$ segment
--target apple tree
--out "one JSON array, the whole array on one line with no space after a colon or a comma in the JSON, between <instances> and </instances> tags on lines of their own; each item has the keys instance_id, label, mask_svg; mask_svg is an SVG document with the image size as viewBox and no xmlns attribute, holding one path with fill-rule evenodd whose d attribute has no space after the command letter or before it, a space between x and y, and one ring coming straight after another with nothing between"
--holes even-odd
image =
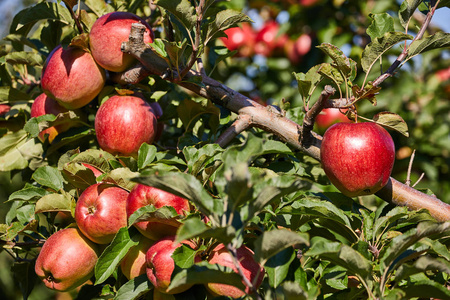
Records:
<instances>
[{"instance_id":1,"label":"apple tree","mask_svg":"<svg viewBox=\"0 0 450 300\"><path fill-rule=\"evenodd\" d=\"M73 299L341 299L371 299L450 298L450 210L450 154L450 35L433 20L450 17L448 0L361 1L289 0L268 1L159 0L141 1L67 0L32 2L14 16L0 46L0 262L0 292L9 299L53 299L58 296Z\"/></svg>"}]
</instances>

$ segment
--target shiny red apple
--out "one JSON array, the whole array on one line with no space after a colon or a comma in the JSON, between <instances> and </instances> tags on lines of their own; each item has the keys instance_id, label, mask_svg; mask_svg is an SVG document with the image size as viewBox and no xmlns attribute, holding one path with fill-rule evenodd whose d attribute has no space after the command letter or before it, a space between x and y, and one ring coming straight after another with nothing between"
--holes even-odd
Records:
<instances>
[{"instance_id":1,"label":"shiny red apple","mask_svg":"<svg viewBox=\"0 0 450 300\"><path fill-rule=\"evenodd\" d=\"M67 228L59 231L50 236L46 241L43 246L36 261L35 267L35 271L37 275L44 283L48 288L60 291L67 291L75 288L81 285L91 278L94 273L94 268L98 258L98 249L97 245L89 240L76 228Z\"/></svg>"},{"instance_id":2,"label":"shiny red apple","mask_svg":"<svg viewBox=\"0 0 450 300\"><path fill-rule=\"evenodd\" d=\"M102 149L112 154L116 154L126 156L136 156L140 147L144 142L149 144L153 143L156 135L157 121L156 117L150 105L141 98L133 96L121 96L117 95L110 98L99 107L95 119L95 128L97 140Z\"/></svg>"},{"instance_id":3,"label":"shiny red apple","mask_svg":"<svg viewBox=\"0 0 450 300\"><path fill-rule=\"evenodd\" d=\"M386 185L390 176L393 166L395 158L395 145L389 133L382 127L375 123L367 122L365 123L338 123L333 125L325 132L322 143L320 156L323 168L328 178L342 193L350 197L373 194Z\"/></svg>"},{"instance_id":4,"label":"shiny red apple","mask_svg":"<svg viewBox=\"0 0 450 300\"><path fill-rule=\"evenodd\" d=\"M96 20L91 29L89 37L90 48L93 56L99 65L107 70L115 72L120 72L126 70L136 60L129 54L123 53L121 50L121 44L129 39L130 32L132 23L142 23L147 27L144 36L144 43L152 43L154 39L154 35L150 26L142 19L133 13L127 12L112 12L102 16Z\"/></svg>"},{"instance_id":5,"label":"shiny red apple","mask_svg":"<svg viewBox=\"0 0 450 300\"><path fill-rule=\"evenodd\" d=\"M173 207L178 214L183 215L190 210L190 206L188 200L162 190L149 186L141 184L137 184L132 189L127 199L126 210L128 218L137 210L142 207L152 204L156 208L160 208L164 206L168 206ZM173 220L169 219L155 217L135 223L134 226L145 236L151 239L156 240L166 236L175 234L179 226L179 224Z\"/></svg>"},{"instance_id":6,"label":"shiny red apple","mask_svg":"<svg viewBox=\"0 0 450 300\"><path fill-rule=\"evenodd\" d=\"M163 293L172 294L180 293L188 289L193 285L182 285L170 291L167 290L171 282L171 277L175 267L175 264L172 255L176 249L184 244L194 249L195 245L189 241L184 241L176 244L174 236L169 236L159 240L153 245L149 249L146 254L146 259L147 267L146 272L148 277L154 288Z\"/></svg>"},{"instance_id":7,"label":"shiny red apple","mask_svg":"<svg viewBox=\"0 0 450 300\"><path fill-rule=\"evenodd\" d=\"M94 242L100 244L106 244L111 242L120 228L127 226L126 203L129 192L119 187L105 183L98 183L88 187L80 196L76 204L75 211L75 219L78 226L85 236Z\"/></svg>"},{"instance_id":8,"label":"shiny red apple","mask_svg":"<svg viewBox=\"0 0 450 300\"><path fill-rule=\"evenodd\" d=\"M121 260L120 267L122 272L127 279L132 279L138 276L146 273L146 254L148 250L155 242L144 237L140 237L139 244L129 250L125 257Z\"/></svg>"},{"instance_id":9,"label":"shiny red apple","mask_svg":"<svg viewBox=\"0 0 450 300\"><path fill-rule=\"evenodd\" d=\"M255 288L258 288L261 284L263 280L265 272L263 267L260 266L254 259L254 252L245 245L236 250L237 260L239 265L242 270L245 277L252 283L253 283ZM208 260L209 264L216 264L232 268L237 273L238 271L231 255L222 243L220 244L212 250ZM233 286L219 283L208 283L206 286L209 291L215 296L225 296L233 298L239 298L244 296L250 292L249 288L247 286L245 292Z\"/></svg>"},{"instance_id":10,"label":"shiny red apple","mask_svg":"<svg viewBox=\"0 0 450 300\"><path fill-rule=\"evenodd\" d=\"M50 54L44 66L41 82L42 90L50 97L56 100L60 104L68 109L76 109L84 106L94 99L102 89L105 83L105 71L97 65L90 53L78 47L68 47L64 48L58 45Z\"/></svg>"}]
</instances>

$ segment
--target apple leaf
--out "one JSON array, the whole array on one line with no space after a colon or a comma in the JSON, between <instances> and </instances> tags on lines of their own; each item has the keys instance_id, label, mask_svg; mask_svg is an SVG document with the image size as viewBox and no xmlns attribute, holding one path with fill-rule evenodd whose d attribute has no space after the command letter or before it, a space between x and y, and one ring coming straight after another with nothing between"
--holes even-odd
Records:
<instances>
[{"instance_id":1,"label":"apple leaf","mask_svg":"<svg viewBox=\"0 0 450 300\"><path fill-rule=\"evenodd\" d=\"M424 0L404 0L400 7L399 12L399 18L402 25L406 30L406 28L411 18L415 11L418 7L423 1Z\"/></svg>"},{"instance_id":2,"label":"apple leaf","mask_svg":"<svg viewBox=\"0 0 450 300\"><path fill-rule=\"evenodd\" d=\"M44 196L36 202L35 213L49 212L65 210L63 211L71 211L76 204L73 198L67 195L52 193L54 194L49 194Z\"/></svg>"},{"instance_id":3,"label":"apple leaf","mask_svg":"<svg viewBox=\"0 0 450 300\"><path fill-rule=\"evenodd\" d=\"M382 37L376 38L370 43L367 45L362 54L361 63L364 72L369 73L375 63L380 59L382 55L398 43L405 40L411 40L414 38L410 35L406 34L402 32L387 32Z\"/></svg>"},{"instance_id":4,"label":"apple leaf","mask_svg":"<svg viewBox=\"0 0 450 300\"><path fill-rule=\"evenodd\" d=\"M267 262L267 260L281 251L289 247L293 246L297 244L304 244L309 245L309 236L305 233L298 233L285 229L275 229L277 230L266 231L256 239L254 243L255 247L254 251L255 253L254 257L256 262L263 265Z\"/></svg>"},{"instance_id":5,"label":"apple leaf","mask_svg":"<svg viewBox=\"0 0 450 300\"><path fill-rule=\"evenodd\" d=\"M39 200L41 198L46 195L50 194L50 192L42 188L29 185L27 185L22 189L14 192L9 196L8 201L11 201L18 200L30 202Z\"/></svg>"},{"instance_id":6,"label":"apple leaf","mask_svg":"<svg viewBox=\"0 0 450 300\"><path fill-rule=\"evenodd\" d=\"M186 240L199 236L203 233L207 231L209 228L203 221L198 218L190 218L186 220L185 220L179 228L178 228L175 241L178 242L182 242L180 241Z\"/></svg>"},{"instance_id":7,"label":"apple leaf","mask_svg":"<svg viewBox=\"0 0 450 300\"><path fill-rule=\"evenodd\" d=\"M316 88L323 78L323 77L318 71L321 66L322 65L317 65L311 68L310 68L306 74L302 73L294 73L294 75L297 81L298 86L298 90L303 99L304 102L308 101L307 100L312 94Z\"/></svg>"},{"instance_id":8,"label":"apple leaf","mask_svg":"<svg viewBox=\"0 0 450 300\"><path fill-rule=\"evenodd\" d=\"M172 255L173 261L174 259L175 266L181 269L186 269L192 267L194 264L196 255L197 256L198 251L193 249L186 245L182 244L181 246L175 249Z\"/></svg>"},{"instance_id":9,"label":"apple leaf","mask_svg":"<svg viewBox=\"0 0 450 300\"><path fill-rule=\"evenodd\" d=\"M190 174L196 175L203 169L208 165L213 162L220 159L222 153L223 153L224 149L217 144L207 144L202 147L198 149L193 146L183 147L183 153L187 163L188 169Z\"/></svg>"},{"instance_id":10,"label":"apple leaf","mask_svg":"<svg viewBox=\"0 0 450 300\"><path fill-rule=\"evenodd\" d=\"M143 143L140 147L138 153L138 161L137 161L139 170L140 169L142 169L146 167L152 163L156 156L157 149L154 145L150 145L146 143Z\"/></svg>"},{"instance_id":11,"label":"apple leaf","mask_svg":"<svg viewBox=\"0 0 450 300\"><path fill-rule=\"evenodd\" d=\"M76 188L85 189L91 185L97 183L96 177L92 170L80 164L80 163L73 162L65 165L64 166L62 171L65 179Z\"/></svg>"},{"instance_id":12,"label":"apple leaf","mask_svg":"<svg viewBox=\"0 0 450 300\"><path fill-rule=\"evenodd\" d=\"M372 40L376 38L382 37L385 33L395 31L394 26L394 19L387 13L378 13L376 14L370 13L369 16L372 20L372 22L369 26L366 31L369 36L370 36Z\"/></svg>"},{"instance_id":13,"label":"apple leaf","mask_svg":"<svg viewBox=\"0 0 450 300\"><path fill-rule=\"evenodd\" d=\"M412 42L409 47L409 51L406 60L408 60L415 56L428 51L441 48L448 48L450 45L450 33L441 32L437 32L437 33Z\"/></svg>"},{"instance_id":14,"label":"apple leaf","mask_svg":"<svg viewBox=\"0 0 450 300\"><path fill-rule=\"evenodd\" d=\"M114 300L134 300L141 299L143 295L149 292L153 287L148 279L147 274L143 274L130 280L121 286L115 295Z\"/></svg>"},{"instance_id":15,"label":"apple leaf","mask_svg":"<svg viewBox=\"0 0 450 300\"><path fill-rule=\"evenodd\" d=\"M357 67L356 62L344 55L344 53L337 47L331 44L327 43L323 43L317 47L330 57L334 62L332 66L338 69L344 77L349 79L351 81L356 77Z\"/></svg>"},{"instance_id":16,"label":"apple leaf","mask_svg":"<svg viewBox=\"0 0 450 300\"><path fill-rule=\"evenodd\" d=\"M15 239L16 239L17 235L25 231L30 231L37 232L37 229L39 225L39 221L33 219L26 223L18 222L14 222L7 228L6 235L2 236L2 239L7 241L11 241Z\"/></svg>"},{"instance_id":17,"label":"apple leaf","mask_svg":"<svg viewBox=\"0 0 450 300\"><path fill-rule=\"evenodd\" d=\"M333 64L327 63L323 63L318 70L318 73L323 76L333 81L338 87L345 82L345 79L339 69Z\"/></svg>"},{"instance_id":18,"label":"apple leaf","mask_svg":"<svg viewBox=\"0 0 450 300\"><path fill-rule=\"evenodd\" d=\"M252 22L252 20L245 14L241 12L230 9L226 9L218 12L213 22L209 24L206 33L206 37L205 35L204 40L206 45L210 40L214 38L221 32L229 28L238 26L239 23L246 22Z\"/></svg>"},{"instance_id":19,"label":"apple leaf","mask_svg":"<svg viewBox=\"0 0 450 300\"><path fill-rule=\"evenodd\" d=\"M97 0L84 0L83 3L85 5L98 17L100 17L110 12L112 12L115 10L114 9L111 5L106 3L105 1Z\"/></svg>"},{"instance_id":20,"label":"apple leaf","mask_svg":"<svg viewBox=\"0 0 450 300\"><path fill-rule=\"evenodd\" d=\"M102 283L112 274L125 256L132 247L137 245L141 236L137 229L133 227L128 229L127 226L119 229L112 242L106 248L100 256L95 266L95 279L96 277L95 285Z\"/></svg>"},{"instance_id":21,"label":"apple leaf","mask_svg":"<svg viewBox=\"0 0 450 300\"><path fill-rule=\"evenodd\" d=\"M441 272L444 274L450 274L450 262L445 259L440 257L436 258L429 256L421 256L416 260L411 263L407 264L402 264L396 272L396 280L401 280L406 279L412 275L423 272L432 271L436 271Z\"/></svg>"},{"instance_id":22,"label":"apple leaf","mask_svg":"<svg viewBox=\"0 0 450 300\"><path fill-rule=\"evenodd\" d=\"M19 130L15 132L9 132L5 135L0 138L0 171L9 171L17 169L23 169L29 166L29 161L41 156L43 152L42 144L32 139L27 140L27 133L23 130Z\"/></svg>"},{"instance_id":23,"label":"apple leaf","mask_svg":"<svg viewBox=\"0 0 450 300\"><path fill-rule=\"evenodd\" d=\"M389 128L395 130L403 135L407 137L409 137L408 128L406 122L399 115L389 112L382 112L375 115L373 119L376 123Z\"/></svg>"},{"instance_id":24,"label":"apple leaf","mask_svg":"<svg viewBox=\"0 0 450 300\"><path fill-rule=\"evenodd\" d=\"M116 160L113 155L105 151L98 149L89 149L82 152L73 157L72 162L82 163L86 163L94 166L106 173L111 171L109 161Z\"/></svg>"},{"instance_id":25,"label":"apple leaf","mask_svg":"<svg viewBox=\"0 0 450 300\"><path fill-rule=\"evenodd\" d=\"M183 24L186 29L191 30L195 25L197 19L194 7L189 0L156 0L152 2L168 11Z\"/></svg>"},{"instance_id":26,"label":"apple leaf","mask_svg":"<svg viewBox=\"0 0 450 300\"><path fill-rule=\"evenodd\" d=\"M289 247L284 249L273 256L269 258L264 266L264 268L268 276L269 285L274 288L277 288L286 278L288 274L290 265L296 257L296 254L293 248Z\"/></svg>"},{"instance_id":27,"label":"apple leaf","mask_svg":"<svg viewBox=\"0 0 450 300\"><path fill-rule=\"evenodd\" d=\"M29 95L21 91L10 86L1 86L0 89L0 101L14 102L19 101L28 101L32 99Z\"/></svg>"},{"instance_id":28,"label":"apple leaf","mask_svg":"<svg viewBox=\"0 0 450 300\"><path fill-rule=\"evenodd\" d=\"M390 293L395 295L394 298L399 296L403 299L427 298L438 299L450 299L450 292L444 284L431 280L427 278L426 280L416 281L411 284L406 285L392 290Z\"/></svg>"},{"instance_id":29,"label":"apple leaf","mask_svg":"<svg viewBox=\"0 0 450 300\"><path fill-rule=\"evenodd\" d=\"M150 204L136 210L128 219L128 227L130 227L135 223L152 219L163 219L167 223L171 223L171 225L179 227L180 223L175 218L179 217L174 207L170 206L164 206L157 209L154 205Z\"/></svg>"},{"instance_id":30,"label":"apple leaf","mask_svg":"<svg viewBox=\"0 0 450 300\"><path fill-rule=\"evenodd\" d=\"M64 185L64 179L60 171L56 168L49 166L44 166L39 168L33 173L32 178L39 184L50 188L56 191L63 189Z\"/></svg>"},{"instance_id":31,"label":"apple leaf","mask_svg":"<svg viewBox=\"0 0 450 300\"><path fill-rule=\"evenodd\" d=\"M32 291L36 281L38 279L35 271L34 270L34 263L30 261L22 260L24 261L15 261L11 267L11 270L14 276L14 280L19 286L22 293L23 298L26 300Z\"/></svg>"},{"instance_id":32,"label":"apple leaf","mask_svg":"<svg viewBox=\"0 0 450 300\"><path fill-rule=\"evenodd\" d=\"M6 62L12 65L21 64L27 65L30 66L43 66L44 62L44 60L40 54L35 52L17 51L19 52L14 52L8 53L5 57Z\"/></svg>"},{"instance_id":33,"label":"apple leaf","mask_svg":"<svg viewBox=\"0 0 450 300\"><path fill-rule=\"evenodd\" d=\"M102 179L103 182L111 183L121 187L122 188L128 191L131 191L133 187L134 187L136 183L131 180L133 178L139 174L138 172L132 172L129 168L121 167L123 168L118 168L113 170L108 173L106 173Z\"/></svg>"},{"instance_id":34,"label":"apple leaf","mask_svg":"<svg viewBox=\"0 0 450 300\"><path fill-rule=\"evenodd\" d=\"M310 299L317 298L318 294L317 292L317 295L308 295L308 294L302 287L298 282L290 281L286 281L278 288L277 289L277 295L281 295L286 298L283 299L290 299L305 300ZM310 287L309 290L314 292L314 288Z\"/></svg>"},{"instance_id":35,"label":"apple leaf","mask_svg":"<svg viewBox=\"0 0 450 300\"><path fill-rule=\"evenodd\" d=\"M222 283L231 285L243 290L245 289L241 279L240 275L236 273L230 268L222 266L215 264L210 264L205 261L198 263L187 269L183 269L179 272L172 278L169 286L169 290L174 289L177 287L190 284Z\"/></svg>"}]
</instances>

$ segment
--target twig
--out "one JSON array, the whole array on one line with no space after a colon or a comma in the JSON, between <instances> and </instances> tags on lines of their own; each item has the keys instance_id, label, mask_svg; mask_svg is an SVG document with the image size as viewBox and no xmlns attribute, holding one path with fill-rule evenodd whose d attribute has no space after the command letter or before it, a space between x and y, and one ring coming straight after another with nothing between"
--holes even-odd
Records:
<instances>
[{"instance_id":1,"label":"twig","mask_svg":"<svg viewBox=\"0 0 450 300\"><path fill-rule=\"evenodd\" d=\"M395 70L399 67L402 62L407 56L409 51L409 47L405 47L402 52L393 63L386 72L373 81L373 85L374 87L378 86L385 80L390 77L394 75ZM410 44L415 43L413 42L422 38L426 30L429 25L434 14L438 4L439 4L440 0L438 0L436 3L428 13L419 31L415 37Z\"/></svg>"},{"instance_id":2,"label":"twig","mask_svg":"<svg viewBox=\"0 0 450 300\"><path fill-rule=\"evenodd\" d=\"M249 128L251 125L251 118L247 115L240 115L236 121L217 139L216 143L223 148L233 139L242 132Z\"/></svg>"},{"instance_id":3,"label":"twig","mask_svg":"<svg viewBox=\"0 0 450 300\"><path fill-rule=\"evenodd\" d=\"M412 165L414 160L415 154L415 150L412 151L414 152L412 152L408 168L407 174L407 178L405 183L408 187L409 186L411 185L411 181L410 177L412 169Z\"/></svg>"}]
</instances>

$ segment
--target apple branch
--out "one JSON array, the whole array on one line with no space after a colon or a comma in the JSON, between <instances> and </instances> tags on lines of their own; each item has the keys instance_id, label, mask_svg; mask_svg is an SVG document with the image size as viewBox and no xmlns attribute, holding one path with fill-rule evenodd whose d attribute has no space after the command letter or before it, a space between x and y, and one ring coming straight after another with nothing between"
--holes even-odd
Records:
<instances>
[{"instance_id":1,"label":"apple branch","mask_svg":"<svg viewBox=\"0 0 450 300\"><path fill-rule=\"evenodd\" d=\"M189 70L184 81L175 83L241 116L246 115L251 121L252 126L260 128L275 135L294 148L320 161L320 149L322 137L311 130L310 144L306 145L302 142L302 126L285 117L283 113L270 106L267 108L250 99L200 72ZM375 194L382 199L399 206L406 206L410 209L415 210L424 208L429 210L432 216L439 221L450 221L450 205L443 202L435 197L424 194L390 177L388 184ZM145 28L142 24L137 23L132 25L129 42L122 43L122 50L132 55L138 59L150 74L161 76L167 72L168 67L164 60L152 52L151 48L143 42L143 35ZM202 87L189 81L190 77L202 77ZM166 76L166 80L172 80L170 76Z\"/></svg>"},{"instance_id":2,"label":"apple branch","mask_svg":"<svg viewBox=\"0 0 450 300\"><path fill-rule=\"evenodd\" d=\"M407 57L409 50L409 46L406 48L406 44L402 52L388 69L388 70L381 75L372 82L374 87L378 86L388 78L393 76L395 71L405 59ZM412 41L410 45L415 41L422 39L423 36L426 30L429 25L437 7L440 1L438 0L434 5L431 10L427 13L426 17L419 31L415 37Z\"/></svg>"},{"instance_id":3,"label":"apple branch","mask_svg":"<svg viewBox=\"0 0 450 300\"><path fill-rule=\"evenodd\" d=\"M223 148L232 140L238 135L242 132L246 130L250 127L251 127L251 118L247 115L243 115L238 117L236 121L234 121L232 125L217 139L216 143L220 145Z\"/></svg>"}]
</instances>

